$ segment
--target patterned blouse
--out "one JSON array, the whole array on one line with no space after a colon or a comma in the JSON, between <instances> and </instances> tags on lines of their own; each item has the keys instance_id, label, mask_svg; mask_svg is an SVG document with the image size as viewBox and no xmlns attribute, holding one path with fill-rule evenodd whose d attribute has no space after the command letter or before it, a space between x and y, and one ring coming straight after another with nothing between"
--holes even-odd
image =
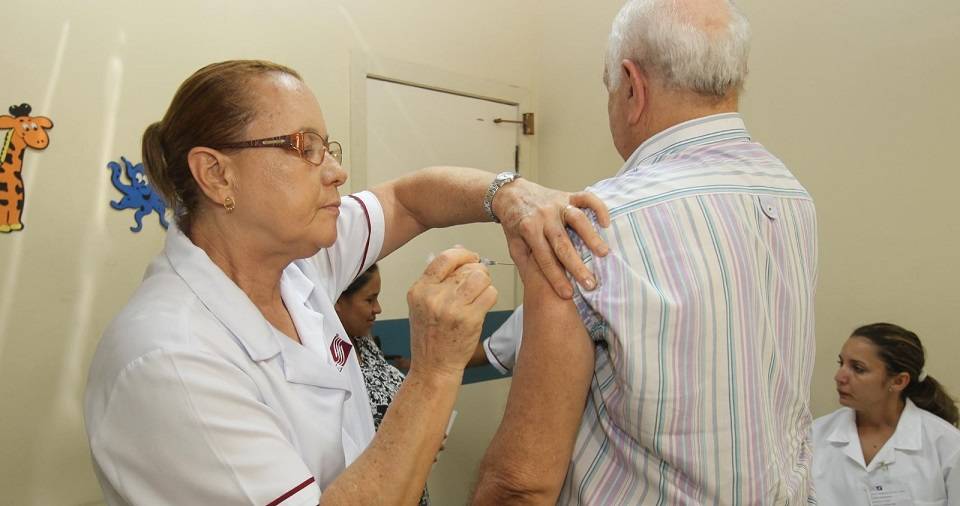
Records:
<instances>
[{"instance_id":1,"label":"patterned blouse","mask_svg":"<svg viewBox=\"0 0 960 506\"><path fill-rule=\"evenodd\" d=\"M367 336L351 338L356 349L368 394L375 426L378 430L389 406L399 389L404 379L404 375L395 367L386 360L384 354L371 337ZM429 506L429 496L425 488L419 504L423 506Z\"/></svg>"},{"instance_id":2,"label":"patterned blouse","mask_svg":"<svg viewBox=\"0 0 960 506\"><path fill-rule=\"evenodd\" d=\"M399 370L388 362L380 349L371 337L367 336L353 338L363 374L366 387L369 397L375 428L378 429L391 402L402 384L404 376Z\"/></svg>"}]
</instances>

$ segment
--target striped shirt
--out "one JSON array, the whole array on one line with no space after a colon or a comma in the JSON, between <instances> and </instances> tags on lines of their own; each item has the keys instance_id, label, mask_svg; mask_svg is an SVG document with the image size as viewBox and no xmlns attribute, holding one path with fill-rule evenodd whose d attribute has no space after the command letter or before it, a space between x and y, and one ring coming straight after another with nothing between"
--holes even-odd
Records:
<instances>
[{"instance_id":1,"label":"striped shirt","mask_svg":"<svg viewBox=\"0 0 960 506\"><path fill-rule=\"evenodd\" d=\"M604 200L611 212L612 226L600 230L612 251L607 257L593 258L579 240L578 246L600 282L598 290L576 294L578 309L597 346L595 372L571 463L560 498L560 504L629 505L724 504L803 504L811 492L811 459L809 391L814 357L814 291L817 269L816 215L812 198L778 159L751 139L738 114L721 114L689 121L663 131L640 146L617 175L588 188Z\"/></svg>"}]
</instances>

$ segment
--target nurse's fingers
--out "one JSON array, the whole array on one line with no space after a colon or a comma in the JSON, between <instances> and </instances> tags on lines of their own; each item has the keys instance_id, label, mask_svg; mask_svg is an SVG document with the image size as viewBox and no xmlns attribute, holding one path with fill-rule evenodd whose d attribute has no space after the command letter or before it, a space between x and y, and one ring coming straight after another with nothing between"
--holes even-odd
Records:
<instances>
[{"instance_id":1,"label":"nurse's fingers","mask_svg":"<svg viewBox=\"0 0 960 506\"><path fill-rule=\"evenodd\" d=\"M486 288L492 284L489 272L485 269L480 270L475 268L467 269L461 268L461 270L465 270L466 274L458 284L455 291L457 300L465 304L471 304ZM461 274L459 270L454 276Z\"/></svg>"},{"instance_id":2,"label":"nurse's fingers","mask_svg":"<svg viewBox=\"0 0 960 506\"><path fill-rule=\"evenodd\" d=\"M464 264L479 262L479 254L462 248L451 248L442 252L433 259L426 268L422 277L428 281L437 282L442 281Z\"/></svg>"},{"instance_id":3,"label":"nurse's fingers","mask_svg":"<svg viewBox=\"0 0 960 506\"><path fill-rule=\"evenodd\" d=\"M498 291L492 284L487 286L473 302L471 306L482 309L485 315L495 305L498 298Z\"/></svg>"}]
</instances>

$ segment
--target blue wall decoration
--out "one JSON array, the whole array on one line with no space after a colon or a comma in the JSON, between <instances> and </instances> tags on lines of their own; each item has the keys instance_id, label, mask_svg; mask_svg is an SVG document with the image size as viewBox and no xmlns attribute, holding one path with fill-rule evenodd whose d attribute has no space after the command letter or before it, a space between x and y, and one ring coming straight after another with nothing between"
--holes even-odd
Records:
<instances>
[{"instance_id":1,"label":"blue wall decoration","mask_svg":"<svg viewBox=\"0 0 960 506\"><path fill-rule=\"evenodd\" d=\"M108 167L111 171L111 181L114 187L124 195L120 201L110 201L111 207L116 210L136 209L134 217L137 225L130 227L131 232L138 233L142 228L142 218L156 211L159 216L159 222L164 229L168 228L168 223L165 218L166 204L150 185L142 163L133 164L125 158L120 156L126 170L122 169L119 163L112 161L108 163ZM124 184L121 180L121 170L125 171L126 177L130 184Z\"/></svg>"}]
</instances>

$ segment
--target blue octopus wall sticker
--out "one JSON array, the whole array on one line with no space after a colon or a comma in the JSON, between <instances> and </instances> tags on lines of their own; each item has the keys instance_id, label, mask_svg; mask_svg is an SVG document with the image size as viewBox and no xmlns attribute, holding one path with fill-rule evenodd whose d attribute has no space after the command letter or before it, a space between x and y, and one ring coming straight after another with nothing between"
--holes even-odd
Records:
<instances>
[{"instance_id":1,"label":"blue octopus wall sticker","mask_svg":"<svg viewBox=\"0 0 960 506\"><path fill-rule=\"evenodd\" d=\"M134 217L137 226L131 226L130 230L135 233L142 230L142 219L155 211L159 216L160 225L166 230L169 225L165 218L166 204L160 195L150 185L142 163L134 164L121 155L121 160L125 167L114 161L109 162L107 166L111 171L111 181L113 185L124 196L118 201L111 201L110 205L114 210L136 209ZM125 172L126 178L130 184L125 184L121 179L121 171Z\"/></svg>"}]
</instances>

